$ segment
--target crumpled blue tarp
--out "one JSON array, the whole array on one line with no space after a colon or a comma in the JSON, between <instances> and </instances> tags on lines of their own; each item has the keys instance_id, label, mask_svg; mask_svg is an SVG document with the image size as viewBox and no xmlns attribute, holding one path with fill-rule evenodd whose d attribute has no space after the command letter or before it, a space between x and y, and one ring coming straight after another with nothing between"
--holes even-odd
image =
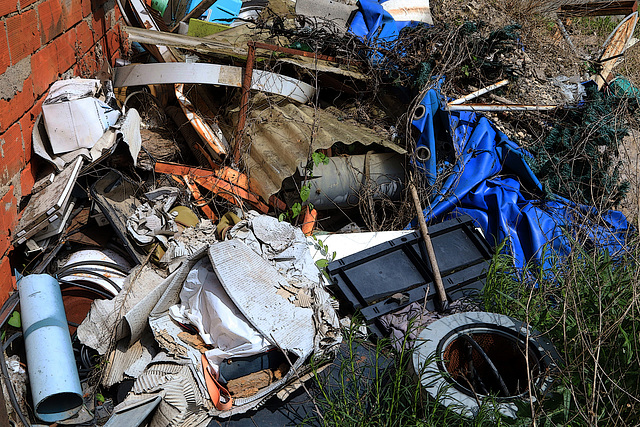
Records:
<instances>
[{"instance_id":1,"label":"crumpled blue tarp","mask_svg":"<svg viewBox=\"0 0 640 427\"><path fill-rule=\"evenodd\" d=\"M407 26L416 25L414 21L396 21L381 5L384 1L379 2L374 0L359 0L360 10L355 13L350 25L349 30L354 34L371 42L377 43L392 42L397 39L401 29Z\"/></svg>"},{"instance_id":2,"label":"crumpled blue tarp","mask_svg":"<svg viewBox=\"0 0 640 427\"><path fill-rule=\"evenodd\" d=\"M546 269L551 267L553 262L572 251L572 239L580 239L584 246L606 248L612 256L623 250L627 234L632 230L624 215L617 211L598 212L595 208L577 204L558 196L542 199L543 191L540 183L525 160L529 153L496 129L486 117L472 112L450 112L449 117L449 131L453 141L457 159L449 175L437 189L424 213L427 222L438 222L464 214L470 215L483 230L489 243L496 247L506 240L505 251L514 256L516 268L523 268L527 261L533 260ZM432 144L433 126L426 124L419 130L423 133L420 140L424 144ZM438 87L430 90L425 97L429 105L434 98L441 99ZM415 220L406 228L416 228Z\"/></svg>"}]
</instances>

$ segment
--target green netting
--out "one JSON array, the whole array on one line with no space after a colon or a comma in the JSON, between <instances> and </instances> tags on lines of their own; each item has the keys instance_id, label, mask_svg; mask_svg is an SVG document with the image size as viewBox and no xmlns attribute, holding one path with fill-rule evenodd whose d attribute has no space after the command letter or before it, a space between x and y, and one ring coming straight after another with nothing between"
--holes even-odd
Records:
<instances>
[{"instance_id":1,"label":"green netting","mask_svg":"<svg viewBox=\"0 0 640 427\"><path fill-rule=\"evenodd\" d=\"M639 109L640 91L624 79L616 80L606 91L598 91L594 83L586 86L586 97L583 106L569 110L551 130L541 144L529 149L534 157L530 162L533 171L543 184L547 192L558 194L580 203L611 208L616 207L624 197L628 189L628 183L621 180L620 171L619 148L623 139L628 133L628 122L629 114L635 114Z\"/></svg>"}]
</instances>

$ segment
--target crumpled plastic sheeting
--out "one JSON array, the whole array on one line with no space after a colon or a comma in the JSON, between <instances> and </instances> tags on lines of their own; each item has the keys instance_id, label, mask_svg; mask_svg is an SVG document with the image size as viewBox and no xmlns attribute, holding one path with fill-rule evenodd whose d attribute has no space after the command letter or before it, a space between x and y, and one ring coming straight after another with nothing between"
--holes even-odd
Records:
<instances>
[{"instance_id":1,"label":"crumpled plastic sheeting","mask_svg":"<svg viewBox=\"0 0 640 427\"><path fill-rule=\"evenodd\" d=\"M397 39L401 29L407 26L416 25L411 21L396 21L389 12L384 9L381 2L373 0L359 0L360 10L354 16L350 24L349 30L354 34L374 43L382 43L395 41Z\"/></svg>"},{"instance_id":2,"label":"crumpled plastic sheeting","mask_svg":"<svg viewBox=\"0 0 640 427\"><path fill-rule=\"evenodd\" d=\"M179 322L196 326L200 335L206 344L214 346L214 350L207 351L206 355L215 371L221 361L226 358L250 356L265 351L271 347L269 343L247 320L230 298L218 279L208 258L203 256L193 267L184 282L180 295L180 304L172 306L169 311L172 318Z\"/></svg>"},{"instance_id":3,"label":"crumpled plastic sheeting","mask_svg":"<svg viewBox=\"0 0 640 427\"><path fill-rule=\"evenodd\" d=\"M528 261L533 261L549 270L555 261L554 256L567 255L571 250L571 239L578 239L589 246L602 248L614 255L624 248L626 236L632 229L622 213L615 211L598 212L595 208L577 204L558 196L546 197L539 182L524 159L531 155L493 127L492 123L481 115L470 112L450 112L449 123L457 160L452 168L452 172L435 192L424 212L427 221L438 222L464 214L470 215L483 230L488 241L495 247L507 239L506 252L514 256L516 268L522 269ZM415 228L417 223L415 219L407 228Z\"/></svg>"}]
</instances>

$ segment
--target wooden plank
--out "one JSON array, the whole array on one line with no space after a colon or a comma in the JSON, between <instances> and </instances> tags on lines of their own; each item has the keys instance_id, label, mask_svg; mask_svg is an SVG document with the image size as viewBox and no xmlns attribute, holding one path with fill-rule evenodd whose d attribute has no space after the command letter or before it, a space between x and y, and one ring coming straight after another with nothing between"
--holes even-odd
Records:
<instances>
[{"instance_id":1,"label":"wooden plank","mask_svg":"<svg viewBox=\"0 0 640 427\"><path fill-rule=\"evenodd\" d=\"M628 15L637 11L637 0L631 1L610 1L576 4L562 5L558 11L558 16L562 18L575 17L597 16Z\"/></svg>"},{"instance_id":2,"label":"wooden plank","mask_svg":"<svg viewBox=\"0 0 640 427\"><path fill-rule=\"evenodd\" d=\"M611 34L605 42L603 48L602 54L598 60L602 68L598 74L592 77L600 89L604 86L605 80L609 81L609 77L613 70L623 59L620 55L623 55L628 47L629 41L633 36L638 19L638 12L634 13L626 17Z\"/></svg>"},{"instance_id":3,"label":"wooden plank","mask_svg":"<svg viewBox=\"0 0 640 427\"><path fill-rule=\"evenodd\" d=\"M23 212L16 229L16 238L22 237L30 230L40 225L60 209L66 206L70 198L71 192L78 176L83 161L82 157L78 157L73 163L69 165L55 177L53 182L41 191L33 195ZM44 228L45 223L40 229Z\"/></svg>"},{"instance_id":4,"label":"wooden plank","mask_svg":"<svg viewBox=\"0 0 640 427\"><path fill-rule=\"evenodd\" d=\"M216 2L216 0L202 0L198 5L181 20L183 22L187 22L188 24L190 18L197 18L201 16L208 8ZM177 33L180 23L178 22L175 26L171 28L171 33Z\"/></svg>"}]
</instances>

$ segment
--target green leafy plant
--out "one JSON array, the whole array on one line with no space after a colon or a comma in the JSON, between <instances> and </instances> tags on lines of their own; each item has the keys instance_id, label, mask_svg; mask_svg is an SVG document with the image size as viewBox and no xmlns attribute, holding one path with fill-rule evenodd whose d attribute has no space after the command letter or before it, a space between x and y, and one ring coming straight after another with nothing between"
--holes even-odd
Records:
<instances>
[{"instance_id":1,"label":"green leafy plant","mask_svg":"<svg viewBox=\"0 0 640 427\"><path fill-rule=\"evenodd\" d=\"M300 187L299 194L300 202L295 202L287 212L281 213L278 217L280 221L286 220L291 221L298 217L304 211L305 205L310 211L315 207L309 202L307 202L311 193L311 184L307 182ZM324 153L318 152L313 152L306 166L307 177L313 177L313 168L321 164L329 164L329 158Z\"/></svg>"}]
</instances>

